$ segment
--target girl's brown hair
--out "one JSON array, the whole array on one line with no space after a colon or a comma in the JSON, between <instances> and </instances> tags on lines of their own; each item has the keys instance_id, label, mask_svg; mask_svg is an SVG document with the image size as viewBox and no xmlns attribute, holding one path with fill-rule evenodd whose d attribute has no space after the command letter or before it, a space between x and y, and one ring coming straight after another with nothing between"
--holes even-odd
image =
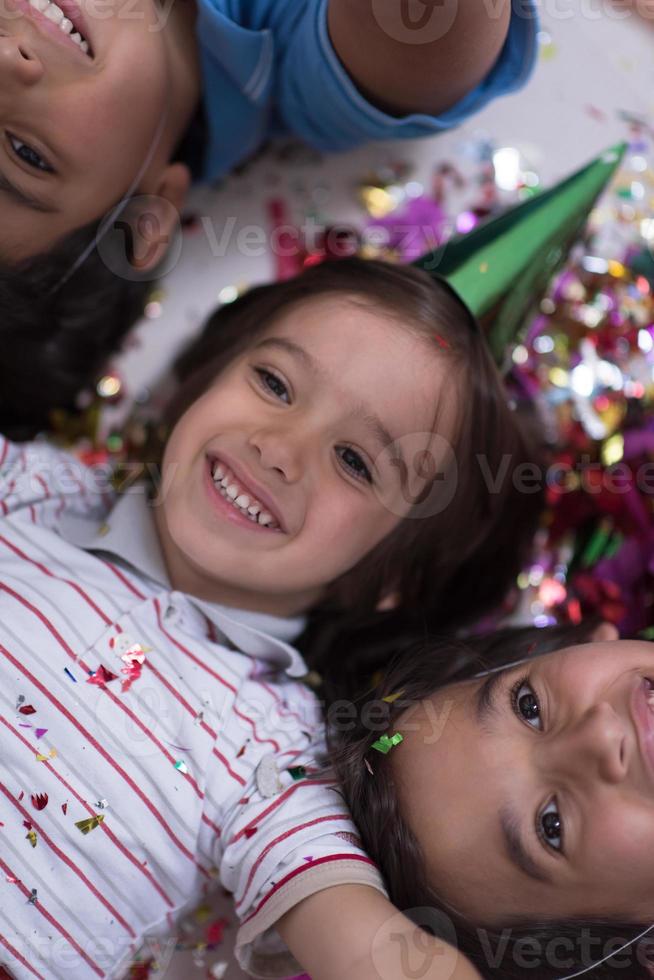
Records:
<instances>
[{"instance_id":1,"label":"girl's brown hair","mask_svg":"<svg viewBox=\"0 0 654 980\"><path fill-rule=\"evenodd\" d=\"M360 834L362 847L381 872L392 903L428 931L451 943L455 936L458 949L472 961L483 977L496 977L505 980L556 980L591 965L624 944L629 946L618 957L593 969L588 980L604 980L622 976L640 980L654 976L654 932L634 943L649 924L629 923L601 919L554 921L515 920L491 929L465 919L440 897L427 878L427 861L403 811L393 779L392 757L372 750L371 745L381 734L401 731L401 714L449 684L470 680L483 671L502 668L523 659L541 656L562 648L590 641L597 623L589 622L577 627L509 629L463 641L436 639L396 653L379 682L348 705L347 722L339 723L344 718L340 687L325 681L329 767ZM315 778L325 778L324 768Z\"/></svg>"},{"instance_id":2,"label":"girl's brown hair","mask_svg":"<svg viewBox=\"0 0 654 980\"><path fill-rule=\"evenodd\" d=\"M335 668L335 657L350 675L349 684L367 679L376 662L384 662L392 650L427 631L470 620L501 601L516 575L535 530L542 503L542 489L517 490L513 479L521 464L537 462L536 448L529 445L509 405L502 381L476 321L448 285L415 268L356 258L316 266L290 282L256 287L233 304L221 307L210 318L203 333L177 361L176 374L182 384L165 417L169 428L212 383L220 372L291 308L319 297L345 298L379 310L418 335L445 363L447 380L434 404L434 433L444 407L455 408L455 431L445 433L452 447L450 468L434 477L396 528L352 569L335 581L318 607L310 612L307 629L299 644L311 666L322 672ZM398 598L391 608L379 609L380 601L389 595Z\"/></svg>"}]
</instances>

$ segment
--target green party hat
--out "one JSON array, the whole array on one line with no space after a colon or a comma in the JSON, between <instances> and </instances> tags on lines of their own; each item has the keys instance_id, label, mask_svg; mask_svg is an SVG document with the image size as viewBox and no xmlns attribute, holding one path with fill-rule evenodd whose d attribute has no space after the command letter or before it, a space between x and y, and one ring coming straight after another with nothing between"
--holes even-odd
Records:
<instances>
[{"instance_id":1,"label":"green party hat","mask_svg":"<svg viewBox=\"0 0 654 980\"><path fill-rule=\"evenodd\" d=\"M488 219L468 234L455 237L414 264L435 276L445 278L478 319L491 319L488 336L492 352L498 362L503 360L508 344L516 339L530 309L541 297L556 270L567 257L570 249L583 230L593 206L621 163L627 144L621 143L609 149L588 165L560 183L496 217Z\"/></svg>"}]
</instances>

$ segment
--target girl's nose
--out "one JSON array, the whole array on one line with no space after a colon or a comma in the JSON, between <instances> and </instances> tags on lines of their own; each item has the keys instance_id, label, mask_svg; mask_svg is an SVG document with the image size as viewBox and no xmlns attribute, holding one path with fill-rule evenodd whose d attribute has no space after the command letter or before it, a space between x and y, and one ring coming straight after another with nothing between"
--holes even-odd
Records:
<instances>
[{"instance_id":1,"label":"girl's nose","mask_svg":"<svg viewBox=\"0 0 654 980\"><path fill-rule=\"evenodd\" d=\"M260 464L264 469L275 470L289 483L294 483L301 477L303 470L303 451L299 434L292 430L281 428L277 429L260 429L251 435L249 442L259 456Z\"/></svg>"},{"instance_id":2,"label":"girl's nose","mask_svg":"<svg viewBox=\"0 0 654 980\"><path fill-rule=\"evenodd\" d=\"M606 701L595 704L573 723L569 730L563 732L550 747L557 758L551 760L555 768L572 776L577 780L592 779L615 784L622 782L628 772L628 741L626 729L613 707Z\"/></svg>"},{"instance_id":3,"label":"girl's nose","mask_svg":"<svg viewBox=\"0 0 654 980\"><path fill-rule=\"evenodd\" d=\"M36 84L44 75L44 66L33 45L24 38L13 36L0 36L0 81L4 89L13 82L22 86L30 86Z\"/></svg>"}]
</instances>

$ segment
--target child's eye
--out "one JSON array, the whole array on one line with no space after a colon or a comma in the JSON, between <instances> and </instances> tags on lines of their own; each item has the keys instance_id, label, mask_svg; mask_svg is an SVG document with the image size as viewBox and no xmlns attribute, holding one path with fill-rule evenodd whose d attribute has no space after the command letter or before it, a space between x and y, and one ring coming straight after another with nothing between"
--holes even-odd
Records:
<instances>
[{"instance_id":1,"label":"child's eye","mask_svg":"<svg viewBox=\"0 0 654 980\"><path fill-rule=\"evenodd\" d=\"M361 457L356 451L349 447L344 447L338 450L340 457L345 465L358 479L362 479L369 483L372 483L372 477L369 469Z\"/></svg>"},{"instance_id":2,"label":"child's eye","mask_svg":"<svg viewBox=\"0 0 654 980\"><path fill-rule=\"evenodd\" d=\"M51 173L54 172L52 167L30 146L8 132L8 139L14 154L34 169L36 169Z\"/></svg>"},{"instance_id":3,"label":"child's eye","mask_svg":"<svg viewBox=\"0 0 654 980\"><path fill-rule=\"evenodd\" d=\"M558 851L562 851L563 847L563 822L557 808L557 804L554 798L540 813L537 818L537 833L540 839L546 846Z\"/></svg>"},{"instance_id":4,"label":"child's eye","mask_svg":"<svg viewBox=\"0 0 654 980\"><path fill-rule=\"evenodd\" d=\"M520 719L528 723L532 727L542 730L541 715L540 705L537 696L528 681L528 679L523 677L514 684L510 692L511 703L513 710ZM535 725L530 724L535 721Z\"/></svg>"},{"instance_id":5,"label":"child's eye","mask_svg":"<svg viewBox=\"0 0 654 980\"><path fill-rule=\"evenodd\" d=\"M281 379L271 372L265 369L256 369L256 372L259 377L262 386L266 390L282 400L290 404L290 399L287 387L281 380Z\"/></svg>"},{"instance_id":6,"label":"child's eye","mask_svg":"<svg viewBox=\"0 0 654 980\"><path fill-rule=\"evenodd\" d=\"M511 687L510 696L512 708L516 715L530 726L542 731L542 722L540 704L537 696L527 677L522 677ZM540 840L546 847L559 851L563 851L563 822L557 807L557 803L554 798L536 817L536 832Z\"/></svg>"}]
</instances>

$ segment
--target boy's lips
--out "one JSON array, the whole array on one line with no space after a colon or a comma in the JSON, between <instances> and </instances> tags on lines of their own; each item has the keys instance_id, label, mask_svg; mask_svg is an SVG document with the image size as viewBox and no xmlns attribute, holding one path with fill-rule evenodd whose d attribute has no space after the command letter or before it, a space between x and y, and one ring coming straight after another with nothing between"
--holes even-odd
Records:
<instances>
[{"instance_id":1,"label":"boy's lips","mask_svg":"<svg viewBox=\"0 0 654 980\"><path fill-rule=\"evenodd\" d=\"M79 45L53 21L46 16L36 5L28 0L8 0L9 8L25 15L33 22L39 33L53 39L68 50L75 50L80 58L84 59L87 63L94 58L93 45L88 31L88 27L81 9L75 0L54 0L56 5L73 24L73 33L77 32L85 39L89 46L89 50L86 54ZM42 0L44 7L46 0Z\"/></svg>"},{"instance_id":2,"label":"boy's lips","mask_svg":"<svg viewBox=\"0 0 654 980\"><path fill-rule=\"evenodd\" d=\"M278 505L268 490L259 483L232 457L222 453L211 453L207 456L211 469L218 464L223 464L233 475L241 490L264 505L266 509L279 526L279 530L284 533L288 533L287 527Z\"/></svg>"}]
</instances>

